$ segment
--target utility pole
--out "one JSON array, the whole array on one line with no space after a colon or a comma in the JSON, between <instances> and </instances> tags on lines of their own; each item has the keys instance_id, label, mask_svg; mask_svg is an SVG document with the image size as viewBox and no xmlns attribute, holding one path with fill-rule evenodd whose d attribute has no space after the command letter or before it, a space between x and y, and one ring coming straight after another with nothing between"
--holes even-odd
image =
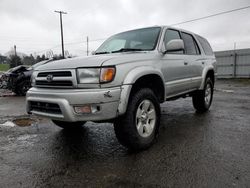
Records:
<instances>
[{"instance_id":1,"label":"utility pole","mask_svg":"<svg viewBox=\"0 0 250 188\"><path fill-rule=\"evenodd\" d=\"M17 66L17 56L16 49L16 45L14 45L14 49L15 61L15 66Z\"/></svg>"},{"instance_id":2,"label":"utility pole","mask_svg":"<svg viewBox=\"0 0 250 188\"><path fill-rule=\"evenodd\" d=\"M55 11L55 12L60 14L60 20L61 34L61 40L62 50L62 54L63 60L65 58L64 53L64 46L63 35L63 31L62 18L62 14L67 14L67 12L59 11Z\"/></svg>"},{"instance_id":3,"label":"utility pole","mask_svg":"<svg viewBox=\"0 0 250 188\"><path fill-rule=\"evenodd\" d=\"M89 54L89 39L87 35L87 57Z\"/></svg>"},{"instance_id":4,"label":"utility pole","mask_svg":"<svg viewBox=\"0 0 250 188\"><path fill-rule=\"evenodd\" d=\"M16 49L16 45L14 45L14 55L17 56Z\"/></svg>"}]
</instances>

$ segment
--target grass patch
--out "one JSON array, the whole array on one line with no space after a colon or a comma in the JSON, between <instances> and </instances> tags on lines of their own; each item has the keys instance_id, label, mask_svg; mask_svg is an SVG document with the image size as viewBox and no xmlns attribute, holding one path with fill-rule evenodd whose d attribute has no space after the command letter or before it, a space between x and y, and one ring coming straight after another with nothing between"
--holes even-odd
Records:
<instances>
[{"instance_id":1,"label":"grass patch","mask_svg":"<svg viewBox=\"0 0 250 188\"><path fill-rule=\"evenodd\" d=\"M7 71L9 68L9 64L0 64L0 71Z\"/></svg>"}]
</instances>

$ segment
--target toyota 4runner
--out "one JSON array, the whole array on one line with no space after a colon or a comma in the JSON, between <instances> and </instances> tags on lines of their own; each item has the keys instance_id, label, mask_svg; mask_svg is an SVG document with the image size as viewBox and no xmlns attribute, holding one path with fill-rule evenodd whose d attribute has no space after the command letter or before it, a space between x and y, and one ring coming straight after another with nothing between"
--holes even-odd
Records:
<instances>
[{"instance_id":1,"label":"toyota 4runner","mask_svg":"<svg viewBox=\"0 0 250 188\"><path fill-rule=\"evenodd\" d=\"M143 28L120 33L108 38L93 54L93 56L67 59L51 62L38 67L33 73L31 79L33 87L27 92L27 112L49 118L57 125L65 129L75 129L83 125L86 121L101 122L113 122L116 135L120 143L129 148L136 150L148 148L154 141L159 129L161 112L160 107L160 103L182 97L191 96L194 108L199 112L204 112L208 110L212 102L215 77L215 68L216 60L213 52L209 44L206 39L196 34L183 30L165 26L159 27L155 27Z\"/></svg>"}]
</instances>

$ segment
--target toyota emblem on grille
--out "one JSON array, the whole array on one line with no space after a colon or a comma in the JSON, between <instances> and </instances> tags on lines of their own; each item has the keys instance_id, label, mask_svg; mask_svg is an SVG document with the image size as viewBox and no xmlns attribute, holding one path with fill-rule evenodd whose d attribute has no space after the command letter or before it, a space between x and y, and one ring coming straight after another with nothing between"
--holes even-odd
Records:
<instances>
[{"instance_id":1,"label":"toyota emblem on grille","mask_svg":"<svg viewBox=\"0 0 250 188\"><path fill-rule=\"evenodd\" d=\"M50 74L46 76L48 77L46 78L48 82L52 82L53 80L53 76L54 75Z\"/></svg>"}]
</instances>

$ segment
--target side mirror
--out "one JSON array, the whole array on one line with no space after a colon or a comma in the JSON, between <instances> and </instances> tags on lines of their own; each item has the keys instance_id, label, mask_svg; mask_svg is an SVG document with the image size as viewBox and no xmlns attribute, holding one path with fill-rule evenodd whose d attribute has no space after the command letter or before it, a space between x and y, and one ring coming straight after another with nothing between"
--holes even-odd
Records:
<instances>
[{"instance_id":1,"label":"side mirror","mask_svg":"<svg viewBox=\"0 0 250 188\"><path fill-rule=\"evenodd\" d=\"M174 39L170 41L169 41L166 46L165 49L164 53L171 52L179 51L184 50L184 44L183 40L179 39Z\"/></svg>"},{"instance_id":2,"label":"side mirror","mask_svg":"<svg viewBox=\"0 0 250 188\"><path fill-rule=\"evenodd\" d=\"M96 53L97 52L93 51L92 50L91 55L95 55Z\"/></svg>"}]
</instances>

